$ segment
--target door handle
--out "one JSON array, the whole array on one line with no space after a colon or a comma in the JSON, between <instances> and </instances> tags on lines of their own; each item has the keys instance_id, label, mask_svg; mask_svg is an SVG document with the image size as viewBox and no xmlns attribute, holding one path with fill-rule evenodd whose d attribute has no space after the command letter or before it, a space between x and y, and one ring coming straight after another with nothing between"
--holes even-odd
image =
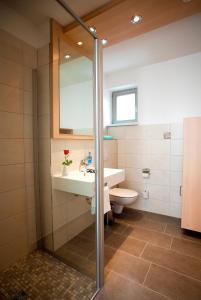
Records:
<instances>
[{"instance_id":1,"label":"door handle","mask_svg":"<svg viewBox=\"0 0 201 300\"><path fill-rule=\"evenodd\" d=\"M182 185L180 185L179 195L182 196Z\"/></svg>"}]
</instances>

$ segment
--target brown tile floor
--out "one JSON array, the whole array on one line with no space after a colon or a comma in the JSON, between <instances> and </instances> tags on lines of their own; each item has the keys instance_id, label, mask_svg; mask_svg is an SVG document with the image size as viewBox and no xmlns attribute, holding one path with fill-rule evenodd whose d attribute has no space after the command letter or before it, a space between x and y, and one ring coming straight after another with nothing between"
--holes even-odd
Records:
<instances>
[{"instance_id":1,"label":"brown tile floor","mask_svg":"<svg viewBox=\"0 0 201 300\"><path fill-rule=\"evenodd\" d=\"M99 300L115 299L136 300L168 299L177 300L201 300L201 235L193 232L181 230L179 219L169 217L146 212L143 212L127 209L122 216L116 219L115 229L110 228L111 236L106 234L105 245L106 267L108 271L105 281L105 286L96 299ZM114 251L108 261L107 252L111 252L112 247Z\"/></svg>"},{"instance_id":2,"label":"brown tile floor","mask_svg":"<svg viewBox=\"0 0 201 300\"><path fill-rule=\"evenodd\" d=\"M105 300L109 299L120 300L160 300L164 299L181 300L201 300L201 236L198 234L181 230L180 225L180 220L175 218L151 213L128 209L118 218L116 218L115 224L105 227L105 285L103 289L96 298L98 300ZM93 277L95 273L95 258L94 241L95 231L92 225L74 239L59 249L58 253L66 259L67 263L79 269L83 272Z\"/></svg>"}]
</instances>

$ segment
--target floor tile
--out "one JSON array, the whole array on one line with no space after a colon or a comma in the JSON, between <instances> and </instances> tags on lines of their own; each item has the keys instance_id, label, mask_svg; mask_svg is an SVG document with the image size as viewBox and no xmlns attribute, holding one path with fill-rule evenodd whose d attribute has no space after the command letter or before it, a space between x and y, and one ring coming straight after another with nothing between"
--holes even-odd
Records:
<instances>
[{"instance_id":1,"label":"floor tile","mask_svg":"<svg viewBox=\"0 0 201 300\"><path fill-rule=\"evenodd\" d=\"M117 249L115 249L109 246L105 245L104 248L104 263L106 268L107 266L108 265L110 261L113 257L117 251ZM96 250L95 250L89 255L88 259L94 261L92 262L96 262Z\"/></svg>"},{"instance_id":2,"label":"floor tile","mask_svg":"<svg viewBox=\"0 0 201 300\"><path fill-rule=\"evenodd\" d=\"M127 224L132 226L136 226L144 228L151 230L154 230L159 232L163 232L165 228L165 227L166 226L161 223L150 221L152 220L144 219L138 220L130 218L127 218L126 221Z\"/></svg>"},{"instance_id":3,"label":"floor tile","mask_svg":"<svg viewBox=\"0 0 201 300\"><path fill-rule=\"evenodd\" d=\"M101 292L97 295L96 300L150 300L163 300L167 299L167 298L136 283L126 279L117 274L113 272L111 272L108 276L104 287Z\"/></svg>"},{"instance_id":4,"label":"floor tile","mask_svg":"<svg viewBox=\"0 0 201 300\"><path fill-rule=\"evenodd\" d=\"M65 264L54 257L42 251L36 251L31 254L26 259L22 260L8 268L4 271L0 273L0 283L1 293L6 296L6 299L13 299L23 291L28 295L28 299L75 299L90 299L95 291L96 290L95 281L70 267Z\"/></svg>"},{"instance_id":5,"label":"floor tile","mask_svg":"<svg viewBox=\"0 0 201 300\"><path fill-rule=\"evenodd\" d=\"M112 232L120 234L123 234L127 228L128 226L124 224L115 222L110 225L105 225L105 232Z\"/></svg>"},{"instance_id":6,"label":"floor tile","mask_svg":"<svg viewBox=\"0 0 201 300\"><path fill-rule=\"evenodd\" d=\"M94 224L88 227L79 234L79 237L82 237L87 239L91 241L93 240L95 241L96 232L95 230L95 226Z\"/></svg>"},{"instance_id":7,"label":"floor tile","mask_svg":"<svg viewBox=\"0 0 201 300\"><path fill-rule=\"evenodd\" d=\"M63 261L68 265L72 267L82 273L90 277L91 278L95 279L96 271L96 267L95 258L94 260L90 260L85 257L80 255L75 251L71 251L68 249L61 248L61 249L56 252L56 255ZM95 253L94 256L95 257Z\"/></svg>"},{"instance_id":8,"label":"floor tile","mask_svg":"<svg viewBox=\"0 0 201 300\"><path fill-rule=\"evenodd\" d=\"M117 220L119 222L123 222L129 225L135 226L133 225L139 226L144 228L161 232L163 232L166 226L166 224L150 219L152 218L147 218L144 212L131 209L129 211L127 210L124 212L122 214Z\"/></svg>"},{"instance_id":9,"label":"floor tile","mask_svg":"<svg viewBox=\"0 0 201 300\"><path fill-rule=\"evenodd\" d=\"M132 238L133 237L128 237L114 233L112 235L105 239L105 244L106 244L112 247L117 248L120 250L122 250L136 256L139 256L144 248L146 244L146 242Z\"/></svg>"},{"instance_id":10,"label":"floor tile","mask_svg":"<svg viewBox=\"0 0 201 300\"><path fill-rule=\"evenodd\" d=\"M201 243L201 233L195 232L189 230L185 230L181 229L182 228L174 225L168 224L165 230L165 233L169 234L175 237L182 238L194 241L200 243Z\"/></svg>"},{"instance_id":11,"label":"floor tile","mask_svg":"<svg viewBox=\"0 0 201 300\"><path fill-rule=\"evenodd\" d=\"M66 249L73 251L78 254L84 257L87 257L95 248L95 241L93 240L88 240L79 236L77 236L71 240L67 243L65 245Z\"/></svg>"},{"instance_id":12,"label":"floor tile","mask_svg":"<svg viewBox=\"0 0 201 300\"><path fill-rule=\"evenodd\" d=\"M146 211L137 211L136 209L136 214L140 214L143 215L143 218L151 220L157 222L165 224L173 224L179 226L180 226L181 220L178 218L173 217L159 214ZM126 208L124 209L125 213L130 214L128 213L132 214L133 209Z\"/></svg>"},{"instance_id":13,"label":"floor tile","mask_svg":"<svg viewBox=\"0 0 201 300\"><path fill-rule=\"evenodd\" d=\"M171 248L174 250L186 255L193 256L197 258L201 259L201 243L197 243L195 242L189 241L182 239L174 238L173 241Z\"/></svg>"},{"instance_id":14,"label":"floor tile","mask_svg":"<svg viewBox=\"0 0 201 300\"><path fill-rule=\"evenodd\" d=\"M194 278L197 279L201 280L201 260L195 259L195 258L180 254L172 250L170 250L163 248L151 245L148 245L145 249L142 255L143 258L154 263L171 269L181 273L185 274Z\"/></svg>"},{"instance_id":15,"label":"floor tile","mask_svg":"<svg viewBox=\"0 0 201 300\"><path fill-rule=\"evenodd\" d=\"M186 300L200 300L201 298L201 282L182 275L173 271L168 270L159 266L153 265L152 264L145 282L145 286L152 288L151 289L169 297L172 299L179 300L177 299Z\"/></svg>"},{"instance_id":16,"label":"floor tile","mask_svg":"<svg viewBox=\"0 0 201 300\"><path fill-rule=\"evenodd\" d=\"M136 226L132 227L130 226L125 230L124 234L127 235L129 235L137 239L152 243L152 244L157 245L163 247L170 248L171 241L172 239L169 235L151 230L146 229L141 227Z\"/></svg>"},{"instance_id":17,"label":"floor tile","mask_svg":"<svg viewBox=\"0 0 201 300\"><path fill-rule=\"evenodd\" d=\"M147 262L131 255L124 253L126 252L117 251L111 260L108 264L108 268L128 278L137 282L142 283L149 268L150 264Z\"/></svg>"}]
</instances>

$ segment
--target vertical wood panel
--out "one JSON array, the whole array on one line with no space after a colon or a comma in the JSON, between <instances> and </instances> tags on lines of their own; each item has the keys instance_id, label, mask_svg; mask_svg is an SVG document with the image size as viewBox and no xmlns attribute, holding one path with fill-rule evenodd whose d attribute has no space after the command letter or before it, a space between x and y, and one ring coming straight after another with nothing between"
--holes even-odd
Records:
<instances>
[{"instance_id":1,"label":"vertical wood panel","mask_svg":"<svg viewBox=\"0 0 201 300\"><path fill-rule=\"evenodd\" d=\"M183 176L183 185L182 208L182 228L184 228L201 232L201 117L196 117L194 118L188 118L184 119L184 153Z\"/></svg>"}]
</instances>

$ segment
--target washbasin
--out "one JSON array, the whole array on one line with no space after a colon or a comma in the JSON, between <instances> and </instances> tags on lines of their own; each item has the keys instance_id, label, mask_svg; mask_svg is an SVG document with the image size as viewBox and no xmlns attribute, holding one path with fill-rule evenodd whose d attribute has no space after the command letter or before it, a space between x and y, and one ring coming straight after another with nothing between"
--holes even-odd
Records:
<instances>
[{"instance_id":1,"label":"washbasin","mask_svg":"<svg viewBox=\"0 0 201 300\"><path fill-rule=\"evenodd\" d=\"M93 197L95 194L95 174L93 173L87 173L85 174L76 170L69 173L67 176L55 175L52 177L53 189L66 192L77 194L89 197ZM104 168L104 183L106 183L110 188L116 185L125 180L125 170L123 169Z\"/></svg>"}]
</instances>

